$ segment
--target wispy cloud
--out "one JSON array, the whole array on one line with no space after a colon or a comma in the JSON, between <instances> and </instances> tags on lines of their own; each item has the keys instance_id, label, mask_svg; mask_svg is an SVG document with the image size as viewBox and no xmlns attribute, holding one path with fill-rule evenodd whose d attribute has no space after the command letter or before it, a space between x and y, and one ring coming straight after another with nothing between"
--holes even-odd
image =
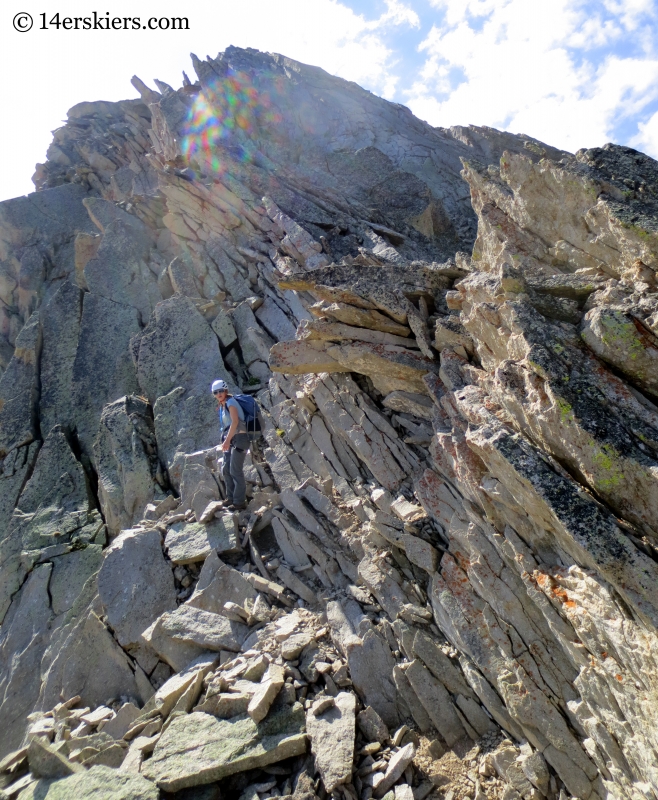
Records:
<instances>
[{"instance_id":1,"label":"wispy cloud","mask_svg":"<svg viewBox=\"0 0 658 800\"><path fill-rule=\"evenodd\" d=\"M435 125L484 124L529 134L567 150L599 145L619 134L640 144L648 144L657 155L658 121L647 121L658 98L658 49L656 39L656 3L650 0L606 0L602 3L580 0L430 0L440 16L418 46L425 59L417 79L406 90L406 101L412 111ZM628 136L630 119L636 136Z\"/></svg>"},{"instance_id":2,"label":"wispy cloud","mask_svg":"<svg viewBox=\"0 0 658 800\"><path fill-rule=\"evenodd\" d=\"M279 50L297 59L323 67L330 73L361 84L389 99L393 97L400 78L400 55L391 44L399 29L420 29L420 17L411 7L400 0L386 0L381 14L373 19L368 19L351 8L349 2L338 2L334 0L315 0L310 4L305 0L285 0L288 4L300 7L297 17L300 24L312 24L314 31L322 31L321 36L308 41L308 52L299 53L299 41L290 41L287 50ZM269 31L262 30L263 36L269 36Z\"/></svg>"}]
</instances>

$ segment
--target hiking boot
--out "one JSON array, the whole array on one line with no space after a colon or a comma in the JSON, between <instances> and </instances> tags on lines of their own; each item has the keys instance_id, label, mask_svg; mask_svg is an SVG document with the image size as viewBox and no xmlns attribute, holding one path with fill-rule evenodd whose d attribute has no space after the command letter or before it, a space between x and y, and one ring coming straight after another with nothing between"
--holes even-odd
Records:
<instances>
[{"instance_id":1,"label":"hiking boot","mask_svg":"<svg viewBox=\"0 0 658 800\"><path fill-rule=\"evenodd\" d=\"M234 511L242 511L246 509L247 508L247 504L246 503L240 504L234 504L234 503L229 506L228 505L229 510Z\"/></svg>"}]
</instances>

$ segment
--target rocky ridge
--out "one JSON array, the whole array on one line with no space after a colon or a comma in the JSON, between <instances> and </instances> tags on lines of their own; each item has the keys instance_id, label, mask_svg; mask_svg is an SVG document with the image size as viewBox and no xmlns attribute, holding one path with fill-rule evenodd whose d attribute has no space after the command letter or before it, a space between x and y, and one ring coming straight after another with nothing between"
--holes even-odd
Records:
<instances>
[{"instance_id":1,"label":"rocky ridge","mask_svg":"<svg viewBox=\"0 0 658 800\"><path fill-rule=\"evenodd\" d=\"M568 155L528 138L477 128L435 129L355 86L280 56L230 48L215 59L193 60L198 82L154 92L134 78L141 100L76 105L34 177L37 193L0 204L0 716L0 789L6 797L255 797L518 800L652 797L657 792L655 701L658 397L657 164L642 153L613 145ZM247 463L250 505L243 514L226 511L217 462L217 422L209 385L217 377L256 395L263 409L264 434ZM195 147L195 120L221 121L211 148Z\"/></svg>"}]
</instances>

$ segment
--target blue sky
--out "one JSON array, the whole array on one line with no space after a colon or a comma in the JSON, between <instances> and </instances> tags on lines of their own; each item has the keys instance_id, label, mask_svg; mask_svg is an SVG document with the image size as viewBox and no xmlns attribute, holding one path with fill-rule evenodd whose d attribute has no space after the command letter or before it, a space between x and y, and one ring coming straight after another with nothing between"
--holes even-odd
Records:
<instances>
[{"instance_id":1,"label":"blue sky","mask_svg":"<svg viewBox=\"0 0 658 800\"><path fill-rule=\"evenodd\" d=\"M43 160L53 131L65 119L67 108L83 100L135 97L129 78L136 73L149 84L156 77L178 87L183 68L191 74L189 52L214 55L230 44L278 52L323 68L404 105L434 126L486 125L532 136L570 151L616 141L658 156L658 0L337 0L218 0L214 2L167 0L114 0L111 7L116 16L188 15L190 31L90 31L38 30L44 4L33 0L7 0L0 15L3 46L0 50L1 94L4 122L0 134L0 147L4 153L0 200L30 191L34 163ZM61 16L90 14L89 0L61 0ZM27 11L36 19L33 30L21 34L12 29L12 18L17 12Z\"/></svg>"},{"instance_id":2,"label":"blue sky","mask_svg":"<svg viewBox=\"0 0 658 800\"><path fill-rule=\"evenodd\" d=\"M611 140L638 147L658 156L658 47L657 4L651 0L605 0L599 3L570 0L415 0L411 3L357 0L349 5L368 19L381 19L395 10L398 18L381 25L380 38L391 51L388 62L389 86L380 83L380 91L409 106L419 116L435 125L484 124L530 135L572 151Z\"/></svg>"}]
</instances>

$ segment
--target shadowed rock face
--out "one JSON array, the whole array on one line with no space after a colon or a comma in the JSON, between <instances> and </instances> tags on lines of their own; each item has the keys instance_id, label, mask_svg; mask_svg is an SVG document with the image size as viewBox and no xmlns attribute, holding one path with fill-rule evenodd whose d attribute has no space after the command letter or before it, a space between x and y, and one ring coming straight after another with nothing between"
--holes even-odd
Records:
<instances>
[{"instance_id":1,"label":"shadowed rock face","mask_svg":"<svg viewBox=\"0 0 658 800\"><path fill-rule=\"evenodd\" d=\"M108 769L118 797L216 784L227 798L263 781L263 766L312 751L326 789L361 796L408 798L421 781L414 734L387 735L406 723L436 741L433 753L477 739L496 750L479 763L483 792L494 770L505 784L505 800L635 799L658 792L658 593L658 166L649 157L615 144L570 155L527 138L483 128L434 128L359 87L278 55L230 48L215 59L193 60L198 82L154 92L134 78L143 100L76 105L35 174L36 193L0 206L0 757L21 746L34 711L28 729L52 742L11 757L7 768L44 758L70 776L27 791L63 797L72 785L91 795ZM217 377L256 396L262 409L262 439L245 460L249 507L243 516L221 510L224 488L216 457L220 429L209 384ZM312 768L299 761L297 788L276 777L279 794L313 798ZM200 145L204 112L222 121L209 148ZM90 715L57 705L77 694Z\"/></svg>"}]
</instances>

